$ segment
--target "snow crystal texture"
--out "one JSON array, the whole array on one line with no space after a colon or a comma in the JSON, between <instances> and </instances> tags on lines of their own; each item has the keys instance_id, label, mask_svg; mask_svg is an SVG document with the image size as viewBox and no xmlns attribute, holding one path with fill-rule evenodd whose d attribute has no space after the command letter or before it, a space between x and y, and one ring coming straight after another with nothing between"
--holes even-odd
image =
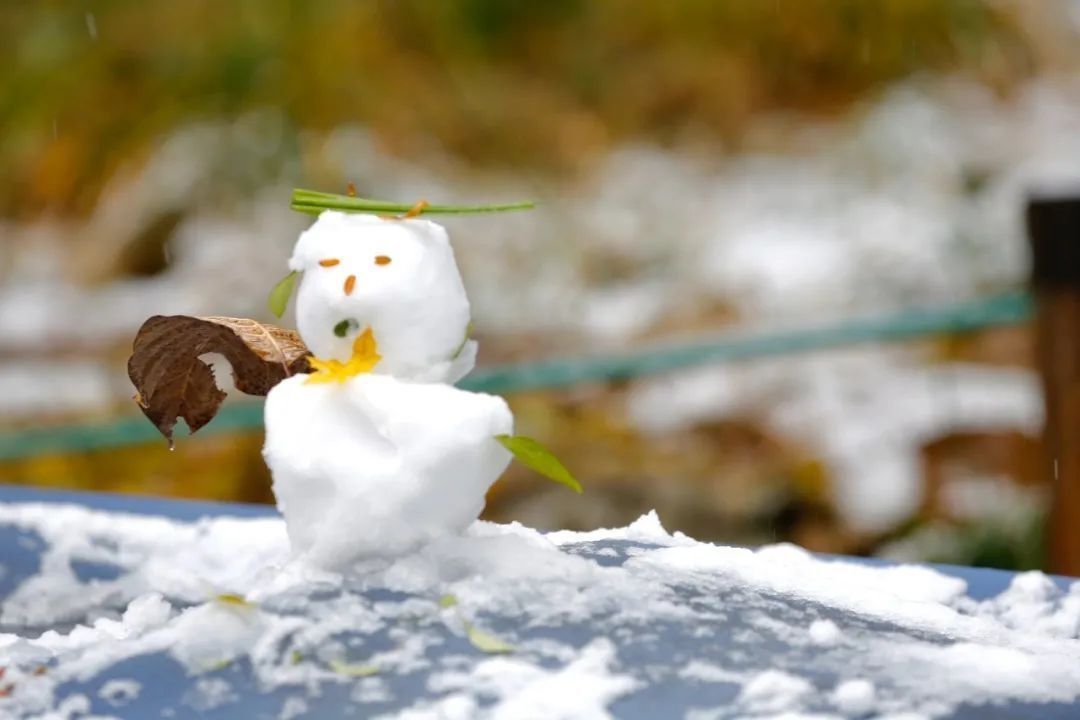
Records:
<instances>
[{"instance_id":1,"label":"snow crystal texture","mask_svg":"<svg viewBox=\"0 0 1080 720\"><path fill-rule=\"evenodd\" d=\"M542 534L518 525L473 524L463 536L445 538L401 557L365 559L342 573L323 572L290 557L284 522L276 518L214 517L190 523L58 504L0 504L0 668L0 717L413 718L665 718L1078 717L1080 693L1080 586L1034 573L1019 575L997 597L973 598L963 581L928 568L866 565L815 557L791 545L746 549L711 545L666 532L654 514L622 529ZM511 651L492 655L492 637Z\"/></svg>"}]
</instances>

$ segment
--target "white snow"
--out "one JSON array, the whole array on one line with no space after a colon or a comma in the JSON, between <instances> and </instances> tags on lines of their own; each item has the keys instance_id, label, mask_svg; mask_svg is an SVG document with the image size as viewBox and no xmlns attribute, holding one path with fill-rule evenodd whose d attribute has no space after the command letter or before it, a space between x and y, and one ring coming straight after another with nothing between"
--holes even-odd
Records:
<instances>
[{"instance_id":1,"label":"white snow","mask_svg":"<svg viewBox=\"0 0 1080 720\"><path fill-rule=\"evenodd\" d=\"M813 686L805 680L782 671L768 670L751 678L743 687L736 701L747 711L756 714L778 713L796 710L800 707L807 696L813 693Z\"/></svg>"},{"instance_id":2,"label":"white snow","mask_svg":"<svg viewBox=\"0 0 1080 720\"><path fill-rule=\"evenodd\" d=\"M819 619L812 622L808 630L811 641L816 645L825 647L835 645L842 639L842 634L835 622L827 619Z\"/></svg>"},{"instance_id":3,"label":"white snow","mask_svg":"<svg viewBox=\"0 0 1080 720\"><path fill-rule=\"evenodd\" d=\"M678 569L694 572L708 571L723 574L737 574L743 579L786 593L796 592L805 597L813 597L839 607L847 606L864 614L879 613L884 618L894 618L906 608L922 619L930 619L965 592L965 582L921 566L903 565L884 569L845 562L821 560L800 548L786 544L766 546L758 550L695 543L690 545L662 548L629 559L626 566L646 565L667 570ZM866 591L856 596L855 589Z\"/></svg>"},{"instance_id":4,"label":"white snow","mask_svg":"<svg viewBox=\"0 0 1080 720\"><path fill-rule=\"evenodd\" d=\"M694 544L694 541L681 532L668 533L655 510L651 510L624 528L604 529L580 532L576 531L553 531L545 534L545 538L557 544L567 544L579 542L603 540L627 540L641 542L647 542L666 545L671 544Z\"/></svg>"},{"instance_id":5,"label":"white snow","mask_svg":"<svg viewBox=\"0 0 1080 720\"><path fill-rule=\"evenodd\" d=\"M278 720L295 720L295 718L301 717L308 712L308 706L302 697L293 696L287 698L278 717Z\"/></svg>"},{"instance_id":6,"label":"white snow","mask_svg":"<svg viewBox=\"0 0 1080 720\"><path fill-rule=\"evenodd\" d=\"M495 705L483 714L492 720L528 720L532 718L549 718L553 720L604 720L611 717L606 708L615 699L630 692L641 684L628 675L612 672L616 649L607 639L598 639L581 649L577 658L563 667L550 671L539 668L532 663L511 658L494 658L481 662L468 673L444 673L433 676L428 686L437 692L454 691L463 687L470 688L471 693L496 699ZM451 694L435 705L403 712L398 718L414 720L443 718L450 714L443 709L469 706L473 714L477 712L469 695Z\"/></svg>"},{"instance_id":7,"label":"white snow","mask_svg":"<svg viewBox=\"0 0 1080 720\"><path fill-rule=\"evenodd\" d=\"M197 711L205 711L217 708L237 698L231 685L226 681L220 678L199 678L195 683L194 687L184 699Z\"/></svg>"},{"instance_id":8,"label":"white snow","mask_svg":"<svg viewBox=\"0 0 1080 720\"><path fill-rule=\"evenodd\" d=\"M21 529L32 529L50 540L42 555L43 572L20 585L6 598L0 611L0 624L37 626L79 617L115 598L141 599L128 620L140 628L160 622L168 613L167 603L159 597L159 589L167 588L170 597L186 603L201 602L220 592L242 592L277 558L287 552L288 544L283 524L277 519L245 520L226 518L189 524L172 522L158 517L124 516L121 523L114 514L92 513L71 505L0 505L0 521ZM123 548L123 565L139 569L111 580L98 579L92 584L78 583L71 566L73 562L119 562L117 547Z\"/></svg>"},{"instance_id":9,"label":"white snow","mask_svg":"<svg viewBox=\"0 0 1080 720\"><path fill-rule=\"evenodd\" d=\"M831 696L831 701L842 713L855 716L862 716L871 712L875 705L875 689L873 683L860 679L844 681L836 687Z\"/></svg>"},{"instance_id":10,"label":"white snow","mask_svg":"<svg viewBox=\"0 0 1080 720\"><path fill-rule=\"evenodd\" d=\"M115 706L121 706L137 698L141 690L141 684L135 680L127 679L114 679L108 681L104 684L99 692L100 697Z\"/></svg>"},{"instance_id":11,"label":"white snow","mask_svg":"<svg viewBox=\"0 0 1080 720\"><path fill-rule=\"evenodd\" d=\"M963 582L923 567L881 567L819 559L788 545L752 550L714 546L667 534L652 514L629 528L548 536L521 526L482 523L396 558L378 557L357 562L343 574L322 571L291 559L283 521L225 518L186 523L54 505L0 505L0 524L39 534L45 548L42 566L20 581L0 605L0 652L13 693L0 701L0 715L18 718L85 709L87 697L57 692L67 681L89 682L124 659L167 653L195 676L175 711L182 717L193 708L226 707L243 694L221 668L249 662L259 688L291 690L287 712L318 711L318 686L348 684L348 703L406 708L400 717L520 718L541 707L545 717L611 717L615 703L632 701L653 686L683 683L687 693L730 687L736 706L688 706L694 717L881 715L946 716L961 703L1080 701L1080 583L1064 592L1039 573L1019 575L1005 593L986 602L969 599ZM482 627L518 649L509 656L489 656L469 646L463 623ZM71 571L71 562L93 561L117 568L116 579L81 581ZM627 544L636 551L620 565L601 566L591 552ZM134 686L112 684L93 691L96 698L128 696ZM375 666L374 677L351 678L334 667ZM397 678L426 677L423 688L402 695ZM440 608L443 596L454 595L457 606Z\"/></svg>"},{"instance_id":12,"label":"white snow","mask_svg":"<svg viewBox=\"0 0 1080 720\"><path fill-rule=\"evenodd\" d=\"M982 606L979 611L992 614L1009 627L1044 636L1063 638L1080 638L1080 585L1074 585L1070 593L1063 597L1045 575L1034 571L1017 575L1005 592Z\"/></svg>"},{"instance_id":13,"label":"white snow","mask_svg":"<svg viewBox=\"0 0 1080 720\"><path fill-rule=\"evenodd\" d=\"M741 682L745 674L723 668L713 663L695 659L690 661L679 672L680 677L711 683L720 682Z\"/></svg>"}]
</instances>

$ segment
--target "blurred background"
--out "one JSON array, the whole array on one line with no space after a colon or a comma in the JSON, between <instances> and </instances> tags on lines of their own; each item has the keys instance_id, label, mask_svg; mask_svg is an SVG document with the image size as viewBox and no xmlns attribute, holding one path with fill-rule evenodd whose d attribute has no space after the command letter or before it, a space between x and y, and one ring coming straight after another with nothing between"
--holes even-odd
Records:
<instances>
[{"instance_id":1,"label":"blurred background","mask_svg":"<svg viewBox=\"0 0 1080 720\"><path fill-rule=\"evenodd\" d=\"M1024 289L1029 268L1022 213L1030 187L1065 185L1080 177L1080 2L1013 0L680 0L607 3L566 0L166 2L162 0L38 1L0 5L0 482L271 503L259 428L208 427L190 439L180 430L176 451L123 431L136 412L125 367L135 330L152 314L229 315L272 321L265 301L307 219L287 207L293 186L341 193L351 180L361 195L408 202L483 202L535 198L534 212L447 220L471 297L482 366L606 354L836 326L857 318L889 318L913 308L980 302ZM515 469L492 491L486 516L545 528L617 526L655 507L667 528L726 543L793 541L816 550L1024 568L1044 563L1042 532L1050 497L1038 445L1044 409L1028 323L1007 322L967 334L938 332L900 343L858 344L699 366L679 371L507 393L522 431L550 445L587 485L584 497ZM78 433L89 426L107 440L88 448ZM232 392L225 408L253 400Z\"/></svg>"}]
</instances>

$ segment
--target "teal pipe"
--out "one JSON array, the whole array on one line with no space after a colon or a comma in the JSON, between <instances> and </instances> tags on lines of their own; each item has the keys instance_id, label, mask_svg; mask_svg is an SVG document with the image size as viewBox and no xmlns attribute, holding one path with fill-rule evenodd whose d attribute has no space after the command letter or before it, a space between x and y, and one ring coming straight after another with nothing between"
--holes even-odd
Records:
<instances>
[{"instance_id":1,"label":"teal pipe","mask_svg":"<svg viewBox=\"0 0 1080 720\"><path fill-rule=\"evenodd\" d=\"M1026 323L1032 316L1033 302L1026 292L1013 292L947 307L910 309L889 316L854 320L815 328L750 334L730 334L706 341L661 346L618 354L559 359L479 368L459 384L464 389L500 394L531 390L565 387L587 382L621 380L678 370L706 364L716 364L815 351L869 342L889 342L935 335L969 332L991 327ZM143 416L128 416L105 424L53 426L0 433L0 461L51 453L85 452L165 440ZM200 437L262 428L262 402L245 401L228 404L200 433Z\"/></svg>"}]
</instances>

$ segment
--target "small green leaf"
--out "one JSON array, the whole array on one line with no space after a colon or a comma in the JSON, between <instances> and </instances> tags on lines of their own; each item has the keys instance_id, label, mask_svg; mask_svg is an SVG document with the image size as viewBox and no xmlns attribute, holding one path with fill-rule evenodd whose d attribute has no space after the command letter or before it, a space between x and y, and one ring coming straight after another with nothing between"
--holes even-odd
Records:
<instances>
[{"instance_id":1,"label":"small green leaf","mask_svg":"<svg viewBox=\"0 0 1080 720\"><path fill-rule=\"evenodd\" d=\"M445 594L439 598L438 603L439 607L444 608L449 608L457 605L458 601L456 597L452 594Z\"/></svg>"},{"instance_id":2,"label":"small green leaf","mask_svg":"<svg viewBox=\"0 0 1080 720\"><path fill-rule=\"evenodd\" d=\"M465 629L468 640L475 647L483 652L491 654L499 654L515 652L516 648L494 635L478 628L469 623L465 623Z\"/></svg>"},{"instance_id":3,"label":"small green leaf","mask_svg":"<svg viewBox=\"0 0 1080 720\"><path fill-rule=\"evenodd\" d=\"M559 460L549 450L534 439L524 436L503 435L494 436L496 440L509 450L516 458L528 467L556 482L567 486L579 494L583 492L583 488L581 484Z\"/></svg>"},{"instance_id":4,"label":"small green leaf","mask_svg":"<svg viewBox=\"0 0 1080 720\"><path fill-rule=\"evenodd\" d=\"M303 654L298 650L294 649L291 653L290 658L292 665L297 665L301 663L303 659Z\"/></svg>"},{"instance_id":5,"label":"small green leaf","mask_svg":"<svg viewBox=\"0 0 1080 720\"><path fill-rule=\"evenodd\" d=\"M464 349L470 338L473 328L473 323L470 321L467 325L465 332L460 344L459 344L451 358L452 360L456 360Z\"/></svg>"},{"instance_id":6,"label":"small green leaf","mask_svg":"<svg viewBox=\"0 0 1080 720\"><path fill-rule=\"evenodd\" d=\"M352 664L337 660L330 660L329 665L330 669L339 674L350 677L368 677L379 673L380 669L376 666L368 664Z\"/></svg>"},{"instance_id":7,"label":"small green leaf","mask_svg":"<svg viewBox=\"0 0 1080 720\"><path fill-rule=\"evenodd\" d=\"M268 300L268 304L269 308L274 315L279 318L284 314L296 283L298 275L298 271L292 271L274 286L270 293Z\"/></svg>"}]
</instances>

